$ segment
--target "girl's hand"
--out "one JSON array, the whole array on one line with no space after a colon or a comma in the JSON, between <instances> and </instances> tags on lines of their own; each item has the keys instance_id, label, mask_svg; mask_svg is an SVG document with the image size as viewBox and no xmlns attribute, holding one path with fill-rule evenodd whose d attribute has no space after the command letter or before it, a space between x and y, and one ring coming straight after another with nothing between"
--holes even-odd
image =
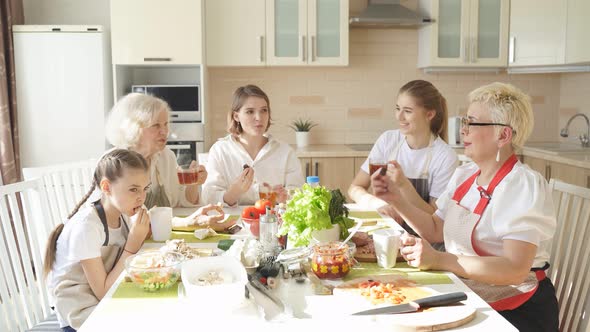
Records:
<instances>
[{"instance_id":1,"label":"girl's hand","mask_svg":"<svg viewBox=\"0 0 590 332\"><path fill-rule=\"evenodd\" d=\"M389 161L387 169L387 175L391 180L393 184L399 187L409 184L409 181L403 172L403 171L400 165L397 161Z\"/></svg>"},{"instance_id":2,"label":"girl's hand","mask_svg":"<svg viewBox=\"0 0 590 332\"><path fill-rule=\"evenodd\" d=\"M240 196L248 191L252 185L254 178L254 168L249 167L244 169L240 175L236 178L230 186L228 191Z\"/></svg>"},{"instance_id":3,"label":"girl's hand","mask_svg":"<svg viewBox=\"0 0 590 332\"><path fill-rule=\"evenodd\" d=\"M138 213L135 223L131 225L125 249L133 253L138 252L147 236L147 235L150 230L150 219L146 208L142 207Z\"/></svg>"},{"instance_id":4,"label":"girl's hand","mask_svg":"<svg viewBox=\"0 0 590 332\"><path fill-rule=\"evenodd\" d=\"M285 203L288 197L288 192L284 186L282 185L276 185L272 187L272 192L273 190L276 194L276 199L277 203Z\"/></svg>"},{"instance_id":5,"label":"girl's hand","mask_svg":"<svg viewBox=\"0 0 590 332\"><path fill-rule=\"evenodd\" d=\"M397 185L392 182L391 174L396 171L391 169L395 167L393 164L388 164L387 168L387 172L383 176L381 169L377 170L374 174L371 175L371 186L373 189L373 195L395 206L403 202L403 197Z\"/></svg>"},{"instance_id":6,"label":"girl's hand","mask_svg":"<svg viewBox=\"0 0 590 332\"><path fill-rule=\"evenodd\" d=\"M419 268L423 270L431 269L437 259L438 252L425 240L408 234L406 231L401 238L401 244L402 246L400 250L402 256L410 266Z\"/></svg>"}]
</instances>

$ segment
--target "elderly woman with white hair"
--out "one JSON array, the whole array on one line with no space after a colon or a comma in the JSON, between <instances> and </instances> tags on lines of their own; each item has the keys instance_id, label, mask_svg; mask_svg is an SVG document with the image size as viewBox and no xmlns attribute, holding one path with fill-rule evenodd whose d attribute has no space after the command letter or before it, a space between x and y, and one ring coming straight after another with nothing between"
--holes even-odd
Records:
<instances>
[{"instance_id":1,"label":"elderly woman with white hair","mask_svg":"<svg viewBox=\"0 0 590 332\"><path fill-rule=\"evenodd\" d=\"M130 93L122 98L115 104L108 117L106 128L106 136L108 141L117 148L124 148L138 152L147 160L150 167L151 184L144 204L149 208L155 206L178 207L196 207L200 198L199 186L204 183L207 177L207 170L201 165L197 165L196 161L192 161L190 167L198 170L198 180L196 184L188 185L181 185L178 180L177 171L178 166L175 155L166 145L169 132L169 119L171 110L169 106L164 100L148 95L136 93ZM210 226L216 230L222 230L230 226L233 222L219 223L224 217L222 208L217 205L208 205L198 209L192 214L185 218L174 218L173 225L178 226ZM206 214L213 210L220 212L210 216Z\"/></svg>"},{"instance_id":2,"label":"elderly woman with white hair","mask_svg":"<svg viewBox=\"0 0 590 332\"><path fill-rule=\"evenodd\" d=\"M533 115L529 97L512 85L494 82L470 92L467 116L461 120L466 155L475 162L458 167L444 192L437 201L438 210L432 216L408 203L389 178L393 172L390 164L386 175L373 174L372 184L376 195L395 207L403 218L422 238L406 235L402 237L401 253L410 265L426 270L448 270L461 277L468 286L521 331L558 331L558 308L553 285L544 272L548 267L549 249L556 225L550 188L544 178L516 159L515 150L523 146L533 128ZM444 241L447 252L440 252L433 249L429 243Z\"/></svg>"}]
</instances>

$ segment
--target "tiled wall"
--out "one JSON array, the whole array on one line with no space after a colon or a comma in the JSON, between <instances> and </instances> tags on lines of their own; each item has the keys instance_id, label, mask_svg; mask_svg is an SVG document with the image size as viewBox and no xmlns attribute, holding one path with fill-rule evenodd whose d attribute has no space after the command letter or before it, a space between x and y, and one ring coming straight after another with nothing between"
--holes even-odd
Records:
<instances>
[{"instance_id":1,"label":"tiled wall","mask_svg":"<svg viewBox=\"0 0 590 332\"><path fill-rule=\"evenodd\" d=\"M559 121L559 128L563 128L571 116L577 113L583 113L590 117L590 107L589 103L590 93L590 73L569 73L561 75L560 88ZM588 129L583 118L576 118L571 124L569 129L570 139L561 139L564 141L570 141L577 142L575 138L571 138L577 136L581 133L586 133Z\"/></svg>"},{"instance_id":2,"label":"tiled wall","mask_svg":"<svg viewBox=\"0 0 590 332\"><path fill-rule=\"evenodd\" d=\"M287 126L290 121L298 117L310 118L320 125L312 130L311 142L316 144L361 143L373 143L383 131L398 127L393 112L398 88L408 81L419 78L433 82L447 98L450 116L465 113L467 92L481 85L496 81L511 82L532 96L536 120L531 140L557 140L559 135L558 110L568 105L560 102L560 85L577 85L576 76L549 74L514 75L481 73L442 73L426 74L416 68L417 54L417 30L385 30L351 29L350 34L350 58L348 67L300 68L278 67L256 68L209 68L210 118L213 122L210 133L213 138L225 135L226 115L231 103L231 96L236 87L250 83L259 85L270 97L274 124L269 131L276 137L290 143L295 143L295 135ZM576 106L581 103L583 97L579 96ZM588 81L587 76L579 78Z\"/></svg>"}]
</instances>

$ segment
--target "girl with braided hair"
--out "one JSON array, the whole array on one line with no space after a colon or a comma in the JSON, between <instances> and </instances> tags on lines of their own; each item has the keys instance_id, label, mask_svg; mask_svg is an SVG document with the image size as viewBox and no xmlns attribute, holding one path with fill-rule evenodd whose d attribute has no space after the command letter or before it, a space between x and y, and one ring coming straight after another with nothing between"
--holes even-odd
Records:
<instances>
[{"instance_id":1,"label":"girl with braided hair","mask_svg":"<svg viewBox=\"0 0 590 332\"><path fill-rule=\"evenodd\" d=\"M50 235L45 254L44 271L60 325L63 331L74 331L80 327L123 270L125 259L139 250L149 231L150 220L143 205L150 185L147 161L138 153L125 149L115 149L104 155L99 162L94 173L92 187L75 208L64 223L57 226ZM100 198L92 202L87 202L92 193L97 187L101 193ZM129 215L137 217L134 223L129 224Z\"/></svg>"}]
</instances>

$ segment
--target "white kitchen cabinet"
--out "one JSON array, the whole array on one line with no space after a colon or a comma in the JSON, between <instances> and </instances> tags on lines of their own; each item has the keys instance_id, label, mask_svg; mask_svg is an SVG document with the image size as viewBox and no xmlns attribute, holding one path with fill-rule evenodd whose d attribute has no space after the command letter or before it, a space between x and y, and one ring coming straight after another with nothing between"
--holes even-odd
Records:
<instances>
[{"instance_id":1,"label":"white kitchen cabinet","mask_svg":"<svg viewBox=\"0 0 590 332\"><path fill-rule=\"evenodd\" d=\"M419 29L419 45L418 68L428 68L461 67L465 68L478 67L507 67L509 18L510 0L424 0L419 3L421 12L426 12L426 16L433 18L434 22Z\"/></svg>"},{"instance_id":2,"label":"white kitchen cabinet","mask_svg":"<svg viewBox=\"0 0 590 332\"><path fill-rule=\"evenodd\" d=\"M590 43L588 43L588 33L590 30L590 21L587 16L590 11L590 1L586 0L567 0L567 11L566 46L566 56L565 60L567 64L573 64L586 63L590 62Z\"/></svg>"},{"instance_id":3,"label":"white kitchen cabinet","mask_svg":"<svg viewBox=\"0 0 590 332\"><path fill-rule=\"evenodd\" d=\"M205 13L207 65L212 66L266 66L266 51L265 47L266 27L265 0L206 0L205 5Z\"/></svg>"},{"instance_id":4,"label":"white kitchen cabinet","mask_svg":"<svg viewBox=\"0 0 590 332\"><path fill-rule=\"evenodd\" d=\"M510 18L509 67L541 65L559 65L565 63L565 47L566 25L566 18L567 2L551 0L517 0L511 2Z\"/></svg>"},{"instance_id":5,"label":"white kitchen cabinet","mask_svg":"<svg viewBox=\"0 0 590 332\"><path fill-rule=\"evenodd\" d=\"M126 0L122 1L111 1L110 5L111 13L111 28L112 56L113 64L126 65L149 64L194 65L202 63L202 2L198 0L171 0L164 3L158 0Z\"/></svg>"},{"instance_id":6,"label":"white kitchen cabinet","mask_svg":"<svg viewBox=\"0 0 590 332\"><path fill-rule=\"evenodd\" d=\"M266 46L269 65L309 66L348 65L348 40L349 30L348 21L349 13L348 0L266 0Z\"/></svg>"}]
</instances>

